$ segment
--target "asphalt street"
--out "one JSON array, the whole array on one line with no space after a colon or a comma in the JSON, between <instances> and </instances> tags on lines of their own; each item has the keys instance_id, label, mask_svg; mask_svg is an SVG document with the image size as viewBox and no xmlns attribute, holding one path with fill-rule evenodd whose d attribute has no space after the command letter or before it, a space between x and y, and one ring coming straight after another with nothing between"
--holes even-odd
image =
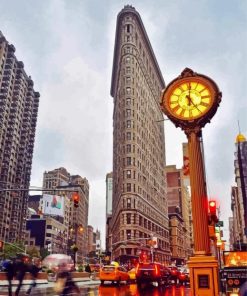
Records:
<instances>
[{"instance_id":1,"label":"asphalt street","mask_svg":"<svg viewBox=\"0 0 247 296\"><path fill-rule=\"evenodd\" d=\"M124 284L119 286L108 285L106 284L102 286L97 283L90 282L86 283L78 283L82 296L127 296L190 296L190 289L185 287L177 287L173 286L169 287L163 287L159 288L152 285L145 286L145 285L138 289L137 284L126 285ZM48 284L42 284L38 286L32 291L31 295L36 296L34 295L51 296L57 296L53 289L53 282ZM0 287L0 296L8 295L8 291L7 287ZM26 295L26 290L28 289L28 285L24 285L21 290L20 296ZM14 292L16 287L15 286L13 290Z\"/></svg>"}]
</instances>

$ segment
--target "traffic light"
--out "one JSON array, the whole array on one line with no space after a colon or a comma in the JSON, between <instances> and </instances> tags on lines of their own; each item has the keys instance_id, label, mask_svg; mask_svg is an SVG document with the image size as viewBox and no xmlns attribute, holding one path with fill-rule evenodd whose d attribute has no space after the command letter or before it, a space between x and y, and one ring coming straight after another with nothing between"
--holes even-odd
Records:
<instances>
[{"instance_id":1,"label":"traffic light","mask_svg":"<svg viewBox=\"0 0 247 296\"><path fill-rule=\"evenodd\" d=\"M79 207L79 200L80 198L78 194L76 193L74 193L73 196L74 207L76 208Z\"/></svg>"},{"instance_id":2,"label":"traffic light","mask_svg":"<svg viewBox=\"0 0 247 296\"><path fill-rule=\"evenodd\" d=\"M4 248L4 242L2 241L0 241L0 252L3 252Z\"/></svg>"},{"instance_id":3,"label":"traffic light","mask_svg":"<svg viewBox=\"0 0 247 296\"><path fill-rule=\"evenodd\" d=\"M212 222L216 223L218 222L218 218L216 212L217 208L216 207L216 202L215 200L211 200L210 202L209 200L209 213L210 223Z\"/></svg>"},{"instance_id":4,"label":"traffic light","mask_svg":"<svg viewBox=\"0 0 247 296\"><path fill-rule=\"evenodd\" d=\"M140 262L146 262L147 261L147 257L148 257L146 252L145 251L141 251L140 255L139 256Z\"/></svg>"}]
</instances>

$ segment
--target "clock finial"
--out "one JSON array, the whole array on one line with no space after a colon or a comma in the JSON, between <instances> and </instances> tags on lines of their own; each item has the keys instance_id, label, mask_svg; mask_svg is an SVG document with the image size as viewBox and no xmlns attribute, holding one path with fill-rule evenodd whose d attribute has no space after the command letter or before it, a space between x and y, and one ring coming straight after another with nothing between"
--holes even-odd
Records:
<instances>
[{"instance_id":1,"label":"clock finial","mask_svg":"<svg viewBox=\"0 0 247 296\"><path fill-rule=\"evenodd\" d=\"M190 77L195 76L195 72L191 69L187 67L180 73L182 74L179 76L184 78L185 77Z\"/></svg>"}]
</instances>

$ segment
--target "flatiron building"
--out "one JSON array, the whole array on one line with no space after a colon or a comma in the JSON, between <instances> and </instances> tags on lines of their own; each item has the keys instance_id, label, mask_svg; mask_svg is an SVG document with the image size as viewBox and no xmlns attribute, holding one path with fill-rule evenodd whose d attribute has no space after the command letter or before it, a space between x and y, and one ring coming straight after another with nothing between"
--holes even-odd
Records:
<instances>
[{"instance_id":1,"label":"flatiron building","mask_svg":"<svg viewBox=\"0 0 247 296\"><path fill-rule=\"evenodd\" d=\"M163 116L159 105L161 90L165 88L165 83L148 37L139 13L131 6L127 5L120 12L117 18L114 53L111 86L111 95L114 101L113 124L113 197L111 227L111 241L112 257L119 259L130 256L137 256L142 251L150 252L149 239L153 236L158 237L158 244L154 255L156 260L168 262L170 258L169 233L169 226L166 191L166 182L164 174L165 162L165 145Z\"/></svg>"}]
</instances>

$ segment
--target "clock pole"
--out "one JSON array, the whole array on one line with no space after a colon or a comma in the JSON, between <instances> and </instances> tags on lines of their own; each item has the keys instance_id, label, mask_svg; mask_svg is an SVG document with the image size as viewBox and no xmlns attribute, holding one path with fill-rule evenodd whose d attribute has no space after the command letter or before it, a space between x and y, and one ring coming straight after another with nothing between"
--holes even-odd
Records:
<instances>
[{"instance_id":1,"label":"clock pole","mask_svg":"<svg viewBox=\"0 0 247 296\"><path fill-rule=\"evenodd\" d=\"M188 142L190 164L190 173L191 195L192 213L194 229L194 248L195 254L202 255L210 255L210 242L209 238L207 205L208 205L205 179L204 172L204 167L202 155L201 150L201 130L195 130L184 131L187 134Z\"/></svg>"},{"instance_id":2,"label":"clock pole","mask_svg":"<svg viewBox=\"0 0 247 296\"><path fill-rule=\"evenodd\" d=\"M187 67L183 72L166 87L162 94L161 109L176 126L181 128L187 136L188 140L189 156L190 174L191 196L194 242L194 256L190 257L188 263L190 271L190 278L191 296L206 295L215 296L219 295L218 266L218 262L216 258L210 254L210 241L208 223L208 206L206 184L201 143L201 132L205 124L209 122L216 112L222 96L215 82L210 78L204 75L196 73Z\"/></svg>"}]
</instances>

